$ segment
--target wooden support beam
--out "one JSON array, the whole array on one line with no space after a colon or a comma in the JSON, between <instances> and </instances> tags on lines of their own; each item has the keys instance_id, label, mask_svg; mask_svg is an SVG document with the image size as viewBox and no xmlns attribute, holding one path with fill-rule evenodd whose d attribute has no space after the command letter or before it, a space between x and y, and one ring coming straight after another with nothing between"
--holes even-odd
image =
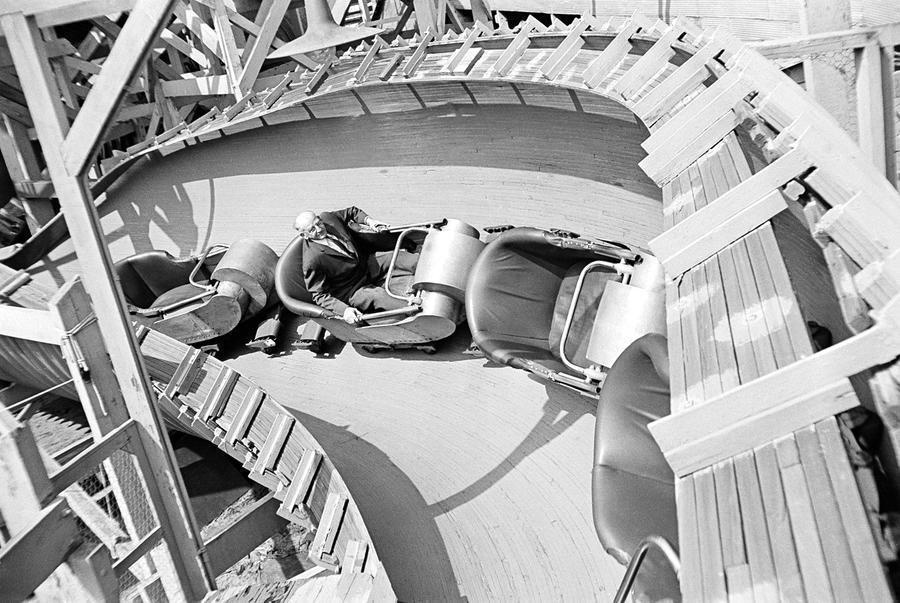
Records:
<instances>
[{"instance_id":1,"label":"wooden support beam","mask_svg":"<svg viewBox=\"0 0 900 603\"><path fill-rule=\"evenodd\" d=\"M794 59L808 56L854 49L864 46L872 42L876 37L878 31L870 29L855 29L839 31L828 31L805 35L752 42L747 44L772 62L779 59Z\"/></svg>"},{"instance_id":2,"label":"wooden support beam","mask_svg":"<svg viewBox=\"0 0 900 603\"><path fill-rule=\"evenodd\" d=\"M629 100L658 72L662 70L675 53L673 46L684 32L677 18L650 49L635 62L628 71L616 80L610 87L610 91L619 94L622 98Z\"/></svg>"},{"instance_id":3,"label":"wooden support beam","mask_svg":"<svg viewBox=\"0 0 900 603\"><path fill-rule=\"evenodd\" d=\"M277 533L286 524L286 520L276 514L278 502L274 497L274 493L270 493L243 511L236 521L224 529L209 537L204 544L208 552L211 570L214 575L219 575L263 542Z\"/></svg>"},{"instance_id":4,"label":"wooden support beam","mask_svg":"<svg viewBox=\"0 0 900 603\"><path fill-rule=\"evenodd\" d=\"M0 0L0 14L20 12L27 16L34 16L38 27L45 28L93 18L98 16L129 11L135 6L137 0L30 0L24 4L19 0Z\"/></svg>"},{"instance_id":5,"label":"wooden support beam","mask_svg":"<svg viewBox=\"0 0 900 603\"><path fill-rule=\"evenodd\" d=\"M33 524L15 532L13 538L4 544L0 554L0 581L3 585L3 597L11 601L24 601L67 559L69 555L81 542L78 525L75 517L65 500L59 499L41 511L37 516Z\"/></svg>"},{"instance_id":6,"label":"wooden support beam","mask_svg":"<svg viewBox=\"0 0 900 603\"><path fill-rule=\"evenodd\" d=\"M248 93L257 77L280 24L291 0L273 0L268 11L263 15L263 7L260 8L260 12L257 17L257 23L261 15L263 19L260 31L254 42L251 50L244 60L244 67L238 80L238 89L243 93Z\"/></svg>"},{"instance_id":7,"label":"wooden support beam","mask_svg":"<svg viewBox=\"0 0 900 603\"><path fill-rule=\"evenodd\" d=\"M72 174L67 170L62 153L63 143L69 130L35 20L19 14L0 15L0 21L18 72L31 75L21 82L29 105L36 117L35 124L48 166L83 272L108 352L107 359L112 361L118 386L113 391L120 392L130 415L142 425L141 440L151 461L148 482L164 484L160 516L174 519L168 534L169 550L177 561L179 576L190 597L201 598L211 586L196 552L197 541L192 535L183 487L178 480L177 466L148 382L147 372L135 341L130 320L124 310L124 299L117 281L92 197L83 174Z\"/></svg>"},{"instance_id":8,"label":"wooden support beam","mask_svg":"<svg viewBox=\"0 0 900 603\"><path fill-rule=\"evenodd\" d=\"M791 406L796 406L796 412L805 412L810 403L817 404L812 398L850 401L837 388L836 382L879 364L887 363L900 355L900 295L876 313L876 325L827 349L749 382L718 397L688 410L651 423L650 429L666 457L674 450L695 447L697 442L711 438L743 421L752 421L755 416L765 418L783 410L786 422L795 413ZM759 440L755 445L771 439L764 430L756 433ZM679 472L684 471L693 463L681 460L684 464L672 468ZM818 385L821 390L811 395L810 390Z\"/></svg>"},{"instance_id":9,"label":"wooden support beam","mask_svg":"<svg viewBox=\"0 0 900 603\"><path fill-rule=\"evenodd\" d=\"M126 84L132 80L140 65L140 61L147 51L168 17L174 0L138 0L123 28L118 40L113 47L91 92L86 99L65 140L62 151L64 164L69 174L81 174L86 170L104 130L113 118L115 109L123 97Z\"/></svg>"},{"instance_id":10,"label":"wooden support beam","mask_svg":"<svg viewBox=\"0 0 900 603\"><path fill-rule=\"evenodd\" d=\"M63 334L48 311L4 305L0 305L0 336L9 337L58 345Z\"/></svg>"},{"instance_id":11,"label":"wooden support beam","mask_svg":"<svg viewBox=\"0 0 900 603\"><path fill-rule=\"evenodd\" d=\"M130 417L103 338L96 322L91 322L93 307L81 281L76 279L65 284L50 301L50 306L62 328L69 332L70 345L78 349L91 379L86 380L72 354L65 355L92 432L97 442L125 438L133 454L142 453L146 444L140 433L143 429L122 428L135 421ZM125 484L144 482L148 488L157 487L154 475L140 476L136 459L130 456L115 456L103 463L121 512L123 521L131 539L137 543L159 527L169 546L155 549L151 556L161 574L166 592L177 593L183 589L172 582L176 575L185 573L178 569L178 554L172 550L172 517L165 514L165 510L149 499L143 488L125 487ZM67 472L53 475L54 483L61 484L70 477L78 478L73 469L62 468ZM145 576L150 574L150 566L142 561L135 571ZM183 489L179 474L174 477ZM151 518L158 517L158 523Z\"/></svg>"},{"instance_id":12,"label":"wooden support beam","mask_svg":"<svg viewBox=\"0 0 900 603\"><path fill-rule=\"evenodd\" d=\"M84 451L49 476L53 486L54 495L57 495L70 486L94 471L96 467L118 450L126 450L136 436L136 423L129 419Z\"/></svg>"},{"instance_id":13,"label":"wooden support beam","mask_svg":"<svg viewBox=\"0 0 900 603\"><path fill-rule=\"evenodd\" d=\"M39 162L25 127L21 124L4 115L0 124L0 150L10 175L14 183L37 180L41 178L41 171ZM26 220L32 232L37 232L41 227L52 219L55 213L48 200L40 200L24 199L23 203L26 213Z\"/></svg>"},{"instance_id":14,"label":"wooden support beam","mask_svg":"<svg viewBox=\"0 0 900 603\"><path fill-rule=\"evenodd\" d=\"M243 92L238 85L242 70L241 58L235 41L234 34L226 9L224 0L215 0L214 6L212 10L216 33L219 39L219 45L221 49L226 73L235 99L240 98Z\"/></svg>"}]
</instances>

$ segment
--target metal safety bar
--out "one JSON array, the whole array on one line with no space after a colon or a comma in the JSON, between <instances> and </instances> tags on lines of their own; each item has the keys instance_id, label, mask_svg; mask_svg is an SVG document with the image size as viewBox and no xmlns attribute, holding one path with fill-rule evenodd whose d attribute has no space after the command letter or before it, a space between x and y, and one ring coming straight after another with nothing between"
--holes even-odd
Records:
<instances>
[{"instance_id":1,"label":"metal safety bar","mask_svg":"<svg viewBox=\"0 0 900 603\"><path fill-rule=\"evenodd\" d=\"M583 367L576 364L567 357L565 350L566 345L574 318L575 311L587 274L596 268L601 267L612 268L621 276L626 277L632 273L633 268L622 259L617 263L599 260L588 263L582 270L576 283L569 309L561 336L560 347L560 358L567 367L589 377L590 367Z\"/></svg>"},{"instance_id":2,"label":"metal safety bar","mask_svg":"<svg viewBox=\"0 0 900 603\"><path fill-rule=\"evenodd\" d=\"M406 236L414 232L429 232L432 228L424 228L415 224L403 230L398 237L390 262L384 284L384 288L387 294L393 298L405 301L409 298L405 295L398 295L390 290L390 284L393 274L397 258L400 252L402 243Z\"/></svg>"},{"instance_id":3,"label":"metal safety bar","mask_svg":"<svg viewBox=\"0 0 900 603\"><path fill-rule=\"evenodd\" d=\"M204 264L210 254L215 250L227 250L230 246L221 244L216 244L204 250L190 274L188 280L190 284L202 290L199 294L177 301L165 306L134 310L134 313L143 316L154 316L174 310L200 300L216 292L216 286L208 282L205 284L199 283L195 280L200 269Z\"/></svg>"},{"instance_id":4,"label":"metal safety bar","mask_svg":"<svg viewBox=\"0 0 900 603\"><path fill-rule=\"evenodd\" d=\"M663 537L656 535L651 535L646 537L640 542L633 555L614 598L614 603L624 603L634 584L637 574L648 551L652 547L659 549L673 569L680 581L681 572L680 559L671 544Z\"/></svg>"}]
</instances>

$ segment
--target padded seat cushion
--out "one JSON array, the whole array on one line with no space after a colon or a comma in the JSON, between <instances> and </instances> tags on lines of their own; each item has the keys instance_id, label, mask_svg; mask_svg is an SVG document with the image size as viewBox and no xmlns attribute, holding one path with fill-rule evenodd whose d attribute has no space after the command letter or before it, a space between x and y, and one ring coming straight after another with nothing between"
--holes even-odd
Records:
<instances>
[{"instance_id":1,"label":"padded seat cushion","mask_svg":"<svg viewBox=\"0 0 900 603\"><path fill-rule=\"evenodd\" d=\"M197 262L197 258L176 259L167 252L156 250L137 254L115 263L115 269L127 301L140 308L149 308L162 295L172 289L188 283L189 277ZM204 266L197 274L197 281L209 280L209 274Z\"/></svg>"},{"instance_id":2,"label":"padded seat cushion","mask_svg":"<svg viewBox=\"0 0 900 603\"><path fill-rule=\"evenodd\" d=\"M600 394L595 432L595 451L593 479L593 510L595 527L602 544L621 561L626 561L644 537L654 534L664 537L677 549L678 541L674 483L674 476L646 425L669 414L670 400L666 338L657 334L644 335L628 347L610 369ZM674 574L655 552L649 556L638 576L639 590L656 593L648 596L652 600L677 596L678 590Z\"/></svg>"}]
</instances>

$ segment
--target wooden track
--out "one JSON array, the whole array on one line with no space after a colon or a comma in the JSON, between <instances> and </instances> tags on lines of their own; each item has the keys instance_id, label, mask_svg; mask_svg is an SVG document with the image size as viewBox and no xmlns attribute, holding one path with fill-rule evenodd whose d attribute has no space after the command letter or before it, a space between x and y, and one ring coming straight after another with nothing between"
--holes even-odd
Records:
<instances>
[{"instance_id":1,"label":"wooden track","mask_svg":"<svg viewBox=\"0 0 900 603\"><path fill-rule=\"evenodd\" d=\"M844 377L895 359L900 352L897 267L900 197L830 118L772 65L723 34L709 35L682 24L653 23L637 18L626 23L574 22L569 29L491 36L458 63L453 55L465 38L384 50L363 70L365 49L343 56L323 82L304 77L287 93L218 116L207 125L144 151L154 157L110 188L102 210L115 257L156 246L184 254L251 228L276 249L287 242L289 220L298 210L356 204L394 223L449 214L479 226L500 222L555 226L641 245L666 230L649 244L666 265L674 415L654 425L654 434L677 474L685 596L690 600L779 592L807 600L882 600L889 595L874 542L833 415L857 403ZM346 349L334 359L267 359L250 354L231 361L295 409L354 484L376 541L390 542L385 565L400 570L395 587L400 598L597 598L617 572L595 542L576 490L589 482L559 478L589 458L589 414L582 401L532 383L522 374L405 355L371 360ZM863 269L855 278L796 248L811 241L790 198L799 187L823 208L812 221L817 241L837 245ZM822 275L851 281L854 294L876 311L874 327L855 335L841 328L837 297ZM804 320L814 317L829 322L841 343L814 356ZM41 280L58 282L77 270L70 251L63 246L39 268ZM890 430L896 386L874 392ZM663 207L634 167L636 160L662 190ZM282 158L260 162L265 149L288 149ZM428 572L416 571L423 559L436 560ZM631 121L632 110L651 133ZM455 361L452 346L441 359Z\"/></svg>"}]
</instances>

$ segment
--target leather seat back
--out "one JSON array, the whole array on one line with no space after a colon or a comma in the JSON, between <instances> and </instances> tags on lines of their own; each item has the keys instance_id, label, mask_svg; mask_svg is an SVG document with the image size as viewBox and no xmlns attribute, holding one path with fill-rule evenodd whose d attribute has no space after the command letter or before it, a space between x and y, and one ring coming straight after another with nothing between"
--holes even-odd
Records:
<instances>
[{"instance_id":1,"label":"leather seat back","mask_svg":"<svg viewBox=\"0 0 900 603\"><path fill-rule=\"evenodd\" d=\"M189 277L197 262L197 258L193 257L178 260L166 251L154 250L137 254L116 262L115 269L126 298L132 304L141 308L150 308L157 298L172 289L188 283ZM196 278L200 282L208 280L209 274L205 267L201 267Z\"/></svg>"},{"instance_id":2,"label":"leather seat back","mask_svg":"<svg viewBox=\"0 0 900 603\"><path fill-rule=\"evenodd\" d=\"M275 286L278 296L285 307L292 312L301 316L318 317L323 317L329 312L312 302L311 294L307 290L303 274L303 237L297 236L287 246L278 261L275 268Z\"/></svg>"},{"instance_id":3,"label":"leather seat back","mask_svg":"<svg viewBox=\"0 0 900 603\"><path fill-rule=\"evenodd\" d=\"M649 423L669 414L670 400L667 346L665 337L652 333L638 339L625 350L610 369L600 394L595 432L593 487L593 510L595 527L604 549L624 564L644 537L654 534L664 537L677 549L678 539L674 483L674 475L647 427ZM652 600L679 599L677 578L658 552L654 550L649 553L639 574L635 591Z\"/></svg>"}]
</instances>

